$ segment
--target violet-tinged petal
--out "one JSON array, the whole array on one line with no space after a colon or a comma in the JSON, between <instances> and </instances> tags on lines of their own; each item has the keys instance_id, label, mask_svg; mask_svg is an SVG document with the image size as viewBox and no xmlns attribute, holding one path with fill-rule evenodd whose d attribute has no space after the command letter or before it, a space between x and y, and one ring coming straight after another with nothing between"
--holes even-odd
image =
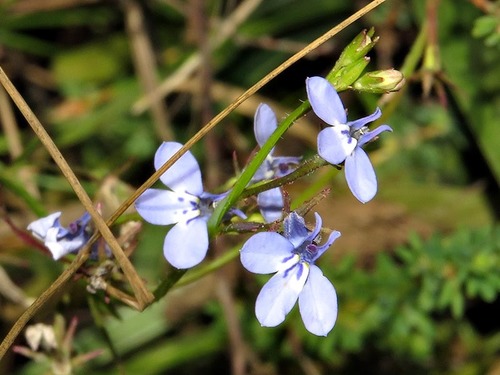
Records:
<instances>
[{"instance_id":1,"label":"violet-tinged petal","mask_svg":"<svg viewBox=\"0 0 500 375\"><path fill-rule=\"evenodd\" d=\"M257 197L257 203L260 209L260 211L266 222L269 223L281 219L282 215L282 211L284 204L283 197L281 191L282 190L278 187L259 193Z\"/></svg>"},{"instance_id":2,"label":"violet-tinged petal","mask_svg":"<svg viewBox=\"0 0 500 375\"><path fill-rule=\"evenodd\" d=\"M357 130L369 123L374 121L380 117L382 113L380 109L376 108L375 112L372 114L362 118L347 123L348 127L349 125L353 131Z\"/></svg>"},{"instance_id":3,"label":"violet-tinged petal","mask_svg":"<svg viewBox=\"0 0 500 375\"><path fill-rule=\"evenodd\" d=\"M148 222L157 225L167 225L179 222L185 222L200 215L200 211L198 207L199 198L188 194L158 189L148 189L135 201L135 206L139 214Z\"/></svg>"},{"instance_id":4,"label":"violet-tinged petal","mask_svg":"<svg viewBox=\"0 0 500 375\"><path fill-rule=\"evenodd\" d=\"M330 82L321 77L311 77L306 79L306 87L308 98L315 114L321 119L328 124L333 125L345 124L347 120L346 113L342 102L337 92Z\"/></svg>"},{"instance_id":5,"label":"violet-tinged petal","mask_svg":"<svg viewBox=\"0 0 500 375\"><path fill-rule=\"evenodd\" d=\"M54 227L49 229L46 234L44 241L44 245L48 248L52 255L55 261L70 253L78 250L86 244L87 240L86 236L83 233L80 235L72 239L60 238L60 234L58 229Z\"/></svg>"},{"instance_id":6,"label":"violet-tinged petal","mask_svg":"<svg viewBox=\"0 0 500 375\"><path fill-rule=\"evenodd\" d=\"M320 269L314 265L311 265L308 278L299 297L299 309L305 326L308 331L319 336L326 336L334 326L337 318L338 310L336 291L330 281L325 277Z\"/></svg>"},{"instance_id":7,"label":"violet-tinged petal","mask_svg":"<svg viewBox=\"0 0 500 375\"><path fill-rule=\"evenodd\" d=\"M304 219L294 211L285 218L283 222L284 228L284 236L290 241L294 248L299 248L302 243L308 238L309 234L305 225Z\"/></svg>"},{"instance_id":8,"label":"violet-tinged petal","mask_svg":"<svg viewBox=\"0 0 500 375\"><path fill-rule=\"evenodd\" d=\"M320 215L316 212L313 214L315 215L315 219L316 221L314 230L310 233L306 239L306 241L311 242L317 237L321 230L322 224L322 219Z\"/></svg>"},{"instance_id":9,"label":"violet-tinged petal","mask_svg":"<svg viewBox=\"0 0 500 375\"><path fill-rule=\"evenodd\" d=\"M391 131L392 133L392 129L390 126L386 125L382 125L372 130L374 131L369 131L364 134L359 138L358 145L360 147L372 140L376 137L381 133L385 131Z\"/></svg>"},{"instance_id":10,"label":"violet-tinged petal","mask_svg":"<svg viewBox=\"0 0 500 375\"><path fill-rule=\"evenodd\" d=\"M283 268L284 263L293 256L294 247L290 242L282 236L274 232L261 232L254 235L247 240L240 251L240 258L243 266L250 272L261 274L266 274L276 272Z\"/></svg>"},{"instance_id":11,"label":"violet-tinged petal","mask_svg":"<svg viewBox=\"0 0 500 375\"><path fill-rule=\"evenodd\" d=\"M309 273L309 268L306 263L298 263L291 268L280 271L273 276L264 286L258 296L256 302L255 310L257 318L262 326L271 327L277 326L284 321L286 316L293 307L297 300L299 294L302 290Z\"/></svg>"},{"instance_id":12,"label":"violet-tinged petal","mask_svg":"<svg viewBox=\"0 0 500 375\"><path fill-rule=\"evenodd\" d=\"M63 229L59 223L59 219L61 215L61 212L56 212L47 216L34 221L28 225L27 230L31 231L36 238L43 241L47 235L48 229L54 228Z\"/></svg>"},{"instance_id":13,"label":"violet-tinged petal","mask_svg":"<svg viewBox=\"0 0 500 375\"><path fill-rule=\"evenodd\" d=\"M257 142L261 148L267 140L276 129L277 127L277 120L275 115L271 108L267 104L263 103L258 106L255 114L254 121L254 131Z\"/></svg>"},{"instance_id":14,"label":"violet-tinged petal","mask_svg":"<svg viewBox=\"0 0 500 375\"><path fill-rule=\"evenodd\" d=\"M268 155L264 161L257 170L252 178L251 182L259 182L259 181L271 179L275 177L273 167L273 160L274 158L272 156Z\"/></svg>"},{"instance_id":15,"label":"violet-tinged petal","mask_svg":"<svg viewBox=\"0 0 500 375\"><path fill-rule=\"evenodd\" d=\"M333 242L342 235L339 231L332 231L328 239L323 245L317 246L317 252L313 259L312 260L313 262L317 260L333 243Z\"/></svg>"},{"instance_id":16,"label":"violet-tinged petal","mask_svg":"<svg viewBox=\"0 0 500 375\"><path fill-rule=\"evenodd\" d=\"M357 140L349 135L349 127L346 125L339 125L337 126L327 127L320 132L317 139L318 147L318 153L323 159L332 164L341 164L346 158L346 157L352 153L357 144Z\"/></svg>"},{"instance_id":17,"label":"violet-tinged petal","mask_svg":"<svg viewBox=\"0 0 500 375\"><path fill-rule=\"evenodd\" d=\"M189 193L193 195L199 196L203 191L202 181L200 169L198 163L189 150L167 170L160 178L165 185L176 192ZM163 142L158 149L155 155L154 162L155 169L157 170L179 150L181 149L182 145L176 142Z\"/></svg>"},{"instance_id":18,"label":"violet-tinged petal","mask_svg":"<svg viewBox=\"0 0 500 375\"><path fill-rule=\"evenodd\" d=\"M209 243L208 231L207 227L206 220L200 217L187 222L180 222L171 228L165 237L164 246L164 255L168 262L177 268L182 269L190 268L200 263L205 257L208 249Z\"/></svg>"},{"instance_id":19,"label":"violet-tinged petal","mask_svg":"<svg viewBox=\"0 0 500 375\"><path fill-rule=\"evenodd\" d=\"M375 172L366 152L362 149L358 147L352 154L352 155L346 158L345 165L345 174L348 185L352 193L360 202L365 203L371 200L376 195L377 189L377 182Z\"/></svg>"},{"instance_id":20,"label":"violet-tinged petal","mask_svg":"<svg viewBox=\"0 0 500 375\"><path fill-rule=\"evenodd\" d=\"M272 169L274 172L274 177L282 177L291 173L301 161L301 157L273 157L272 162Z\"/></svg>"}]
</instances>

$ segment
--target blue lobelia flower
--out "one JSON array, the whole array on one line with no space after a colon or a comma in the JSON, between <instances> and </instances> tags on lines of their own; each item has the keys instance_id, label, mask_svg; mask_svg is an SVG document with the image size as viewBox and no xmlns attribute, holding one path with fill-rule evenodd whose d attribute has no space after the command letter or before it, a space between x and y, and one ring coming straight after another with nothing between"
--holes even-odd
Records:
<instances>
[{"instance_id":1,"label":"blue lobelia flower","mask_svg":"<svg viewBox=\"0 0 500 375\"><path fill-rule=\"evenodd\" d=\"M337 297L334 287L314 263L332 244L341 234L337 231L333 231L326 242L320 246L317 242L322 223L321 217L315 212L316 226L312 232L308 231L303 218L293 211L289 216L284 219L284 231L283 235L273 232L263 232L255 234L243 245L240 254L242 264L249 271L260 274L276 273L263 287L257 298L255 309L257 318L262 326L273 327L281 324L298 299L300 312L304 323L307 330L316 335L326 336L333 327L337 316Z\"/></svg>"},{"instance_id":2,"label":"blue lobelia flower","mask_svg":"<svg viewBox=\"0 0 500 375\"><path fill-rule=\"evenodd\" d=\"M365 125L381 117L381 111L377 108L373 114L357 120L348 122L345 109L339 95L329 81L321 77L311 77L306 80L307 95L313 110L319 118L331 126L324 129L318 134L318 154L331 164L339 164L345 161L345 174L348 185L354 196L363 203L370 201L375 195L377 191L377 179L372 165L366 153L361 147L371 141L381 133L385 131L393 131L388 125L381 125L372 131Z\"/></svg>"},{"instance_id":3,"label":"blue lobelia flower","mask_svg":"<svg viewBox=\"0 0 500 375\"><path fill-rule=\"evenodd\" d=\"M66 228L60 225L60 220L61 212L56 212L46 217L37 220L29 224L27 228L38 239L44 242L45 245L49 250L56 261L69 253L76 252L84 246L88 241L90 237L90 231L86 228L90 222L90 215L87 211L80 218L73 222Z\"/></svg>"},{"instance_id":4,"label":"blue lobelia flower","mask_svg":"<svg viewBox=\"0 0 500 375\"><path fill-rule=\"evenodd\" d=\"M300 161L301 157L273 157L274 147L253 177L251 182L257 182L282 177L290 173ZM257 201L260 211L266 222L270 222L281 219L284 203L281 189L278 187L257 194ZM261 148L277 127L277 120L275 115L271 108L266 104L260 104L255 114L254 123L254 131L257 142Z\"/></svg>"},{"instance_id":5,"label":"blue lobelia flower","mask_svg":"<svg viewBox=\"0 0 500 375\"><path fill-rule=\"evenodd\" d=\"M228 193L217 195L204 192L199 165L193 155L188 151L159 178L171 190L153 189L148 189L136 200L135 205L138 212L147 222L158 225L168 225L175 224L166 235L163 248L165 257L175 268L184 269L192 267L200 263L205 257L209 244L207 222L213 211L214 204L224 198ZM175 142L163 142L155 154L154 164L157 170L183 146ZM229 212L245 216L235 209Z\"/></svg>"}]
</instances>

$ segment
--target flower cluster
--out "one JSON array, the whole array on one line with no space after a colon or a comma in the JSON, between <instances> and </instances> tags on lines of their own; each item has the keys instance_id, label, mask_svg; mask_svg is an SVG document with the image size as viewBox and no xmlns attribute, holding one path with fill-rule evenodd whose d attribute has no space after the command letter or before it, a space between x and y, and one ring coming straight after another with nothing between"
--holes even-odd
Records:
<instances>
[{"instance_id":1,"label":"flower cluster","mask_svg":"<svg viewBox=\"0 0 500 375\"><path fill-rule=\"evenodd\" d=\"M315 212L315 229L309 230L303 217L294 211L282 218L284 206L283 194L279 186L258 193L257 202L262 217L275 231L256 233L248 239L241 249L240 256L242 264L248 271L259 274L275 273L262 289L256 300L255 313L262 326L273 327L282 323L297 301L304 324L307 330L316 335L326 336L334 326L337 316L337 298L335 289L315 263L340 235L339 231L331 231L326 241L321 245L322 218ZM208 224L216 205L230 193L211 194L204 190L200 168L194 156L188 151L160 176L161 181L168 189L148 188L135 202L135 208L145 221L157 225L171 226L164 239L163 250L166 260L176 268L185 269L195 266L204 260L208 250L210 238ZM386 124L370 130L367 125L382 116L378 107L373 114L354 121L347 121L346 109L333 85L326 78L312 77L306 80L307 97L314 113L328 125L317 136L318 155L329 163L344 166L347 183L354 196L362 203L370 201L377 193L377 179L372 165L363 147L384 132L393 130ZM48 247L55 259L79 250L88 240L89 234L86 229L91 217L87 213L67 228L62 227L58 220L62 213L58 212L29 224L28 229ZM275 156L273 147L264 161L245 182L252 184L262 181L283 178L299 167L302 157L285 157ZM278 121L272 109L267 104L260 104L256 111L254 121L254 132L257 143L261 148L278 128ZM178 142L163 142L155 153L154 164L156 171L183 147ZM245 220L247 216L239 209L231 208L224 217L230 220L236 215Z\"/></svg>"}]
</instances>

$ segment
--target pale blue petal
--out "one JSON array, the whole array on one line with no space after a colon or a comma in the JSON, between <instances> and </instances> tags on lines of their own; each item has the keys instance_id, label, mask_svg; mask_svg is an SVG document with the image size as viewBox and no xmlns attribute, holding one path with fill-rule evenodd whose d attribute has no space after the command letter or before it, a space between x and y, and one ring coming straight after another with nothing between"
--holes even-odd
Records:
<instances>
[{"instance_id":1,"label":"pale blue petal","mask_svg":"<svg viewBox=\"0 0 500 375\"><path fill-rule=\"evenodd\" d=\"M362 146L376 137L381 133L385 131L392 131L392 128L387 125L382 125L371 131L367 132L360 137L358 144L360 148Z\"/></svg>"},{"instance_id":2,"label":"pale blue petal","mask_svg":"<svg viewBox=\"0 0 500 375\"><path fill-rule=\"evenodd\" d=\"M339 126L328 127L322 130L318 135L317 141L318 145L318 153L323 159L332 164L336 165L342 163L346 158L346 157L352 153L357 144L357 140L349 135L349 127L345 125L337 125Z\"/></svg>"},{"instance_id":3,"label":"pale blue petal","mask_svg":"<svg viewBox=\"0 0 500 375\"><path fill-rule=\"evenodd\" d=\"M303 263L298 263L290 269L281 271L277 273L265 284L258 296L256 302L255 310L257 318L262 326L273 327L278 325L283 322L286 316L294 306L297 300L299 294L302 290L305 282L309 273L309 267Z\"/></svg>"},{"instance_id":4,"label":"pale blue petal","mask_svg":"<svg viewBox=\"0 0 500 375\"><path fill-rule=\"evenodd\" d=\"M34 221L28 225L27 230L31 231L36 238L43 241L47 235L48 230L51 228L63 229L59 223L59 219L61 215L61 212L56 212L47 216ZM58 230L55 231L58 233Z\"/></svg>"},{"instance_id":5,"label":"pale blue petal","mask_svg":"<svg viewBox=\"0 0 500 375\"><path fill-rule=\"evenodd\" d=\"M171 191L156 189L147 189L135 202L136 211L148 222L157 225L167 225L179 222L185 222L200 215L200 211L198 207L199 198L188 194Z\"/></svg>"},{"instance_id":6,"label":"pale blue petal","mask_svg":"<svg viewBox=\"0 0 500 375\"><path fill-rule=\"evenodd\" d=\"M267 140L276 129L277 127L277 120L275 115L272 109L266 104L263 103L259 105L256 111L254 119L254 131L256 139L258 144L262 147Z\"/></svg>"},{"instance_id":7,"label":"pale blue petal","mask_svg":"<svg viewBox=\"0 0 500 375\"><path fill-rule=\"evenodd\" d=\"M306 79L306 87L308 98L315 114L321 119L328 124L333 125L345 124L347 120L346 113L342 102L337 92L330 82L321 77L311 77Z\"/></svg>"},{"instance_id":8,"label":"pale blue petal","mask_svg":"<svg viewBox=\"0 0 500 375\"><path fill-rule=\"evenodd\" d=\"M352 128L352 130L357 130L369 123L374 121L380 117L381 115L381 111L378 107L373 114L367 116L354 121L349 122L346 124Z\"/></svg>"},{"instance_id":9,"label":"pale blue petal","mask_svg":"<svg viewBox=\"0 0 500 375\"><path fill-rule=\"evenodd\" d=\"M200 169L198 163L189 150L184 155L171 166L160 178L165 185L176 192L189 193L198 197L203 191L203 187ZM155 155L154 164L156 171L177 152L183 146L179 143L175 142L163 142L160 146Z\"/></svg>"},{"instance_id":10,"label":"pale blue petal","mask_svg":"<svg viewBox=\"0 0 500 375\"><path fill-rule=\"evenodd\" d=\"M305 225L304 219L299 215L295 212L291 212L283 221L284 229L284 235L292 244L294 249L298 248L308 237L309 233Z\"/></svg>"},{"instance_id":11,"label":"pale blue petal","mask_svg":"<svg viewBox=\"0 0 500 375\"><path fill-rule=\"evenodd\" d=\"M319 336L325 336L331 331L335 324L337 317L338 309L336 292L330 281L326 278L318 267L312 265L310 268L309 276L299 296L299 309L305 326L308 331Z\"/></svg>"},{"instance_id":12,"label":"pale blue petal","mask_svg":"<svg viewBox=\"0 0 500 375\"><path fill-rule=\"evenodd\" d=\"M266 222L270 223L271 222L281 219L284 203L282 194L281 189L278 187L259 193L257 197L257 203L259 207L260 211Z\"/></svg>"},{"instance_id":13,"label":"pale blue petal","mask_svg":"<svg viewBox=\"0 0 500 375\"><path fill-rule=\"evenodd\" d=\"M266 180L274 178L275 176L272 163L274 159L272 156L268 155L264 161L260 166L253 176L251 181L255 183L264 180Z\"/></svg>"},{"instance_id":14,"label":"pale blue petal","mask_svg":"<svg viewBox=\"0 0 500 375\"><path fill-rule=\"evenodd\" d=\"M377 181L374 169L365 151L359 147L345 160L345 174L348 185L352 193L360 202L365 203L371 200L376 195L377 189Z\"/></svg>"},{"instance_id":15,"label":"pale blue petal","mask_svg":"<svg viewBox=\"0 0 500 375\"><path fill-rule=\"evenodd\" d=\"M292 257L294 248L292 244L287 239L275 232L262 232L254 235L247 240L240 251L240 258L243 266L252 273L265 274L276 272L283 268L283 264Z\"/></svg>"},{"instance_id":16,"label":"pale blue petal","mask_svg":"<svg viewBox=\"0 0 500 375\"><path fill-rule=\"evenodd\" d=\"M332 231L327 241L322 245L317 247L317 252L312 260L313 262L317 260L333 243L333 242L342 235L339 231Z\"/></svg>"},{"instance_id":17,"label":"pale blue petal","mask_svg":"<svg viewBox=\"0 0 500 375\"><path fill-rule=\"evenodd\" d=\"M87 240L83 235L78 236L71 240L60 239L59 232L57 228L50 228L47 232L44 241L44 245L48 248L52 255L54 260L57 260L66 255L70 253L78 250L83 247Z\"/></svg>"},{"instance_id":18,"label":"pale blue petal","mask_svg":"<svg viewBox=\"0 0 500 375\"><path fill-rule=\"evenodd\" d=\"M208 249L209 243L208 231L206 221L201 218L196 218L188 222L180 222L170 229L165 238L164 245L164 255L168 262L178 269L185 269L190 268L202 262L206 255Z\"/></svg>"},{"instance_id":19,"label":"pale blue petal","mask_svg":"<svg viewBox=\"0 0 500 375\"><path fill-rule=\"evenodd\" d=\"M313 214L315 215L315 219L316 221L314 230L310 233L306 239L306 241L311 242L317 237L321 230L322 224L322 219L320 215L316 212Z\"/></svg>"}]
</instances>

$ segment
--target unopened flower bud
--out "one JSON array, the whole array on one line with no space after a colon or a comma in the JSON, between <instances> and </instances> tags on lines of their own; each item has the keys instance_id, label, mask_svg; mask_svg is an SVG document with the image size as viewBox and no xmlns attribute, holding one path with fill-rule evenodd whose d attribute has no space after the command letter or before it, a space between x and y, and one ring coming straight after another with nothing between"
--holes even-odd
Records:
<instances>
[{"instance_id":1,"label":"unopened flower bud","mask_svg":"<svg viewBox=\"0 0 500 375\"><path fill-rule=\"evenodd\" d=\"M382 70L369 72L360 77L353 85L353 88L359 91L374 93L383 93L397 91L404 85L405 81L403 74L399 71L394 69L389 69L387 70Z\"/></svg>"},{"instance_id":2,"label":"unopened flower bud","mask_svg":"<svg viewBox=\"0 0 500 375\"><path fill-rule=\"evenodd\" d=\"M367 53L372 49L379 39L379 36L374 37L375 32L373 27L367 31L366 29L357 35L353 40L343 51L337 62L335 67L339 69L343 67L347 66L366 56Z\"/></svg>"},{"instance_id":3,"label":"unopened flower bud","mask_svg":"<svg viewBox=\"0 0 500 375\"><path fill-rule=\"evenodd\" d=\"M370 61L370 57L365 57L358 60L348 66L343 68L333 77L328 79L338 91L342 91L346 89L356 81L362 73Z\"/></svg>"}]
</instances>

